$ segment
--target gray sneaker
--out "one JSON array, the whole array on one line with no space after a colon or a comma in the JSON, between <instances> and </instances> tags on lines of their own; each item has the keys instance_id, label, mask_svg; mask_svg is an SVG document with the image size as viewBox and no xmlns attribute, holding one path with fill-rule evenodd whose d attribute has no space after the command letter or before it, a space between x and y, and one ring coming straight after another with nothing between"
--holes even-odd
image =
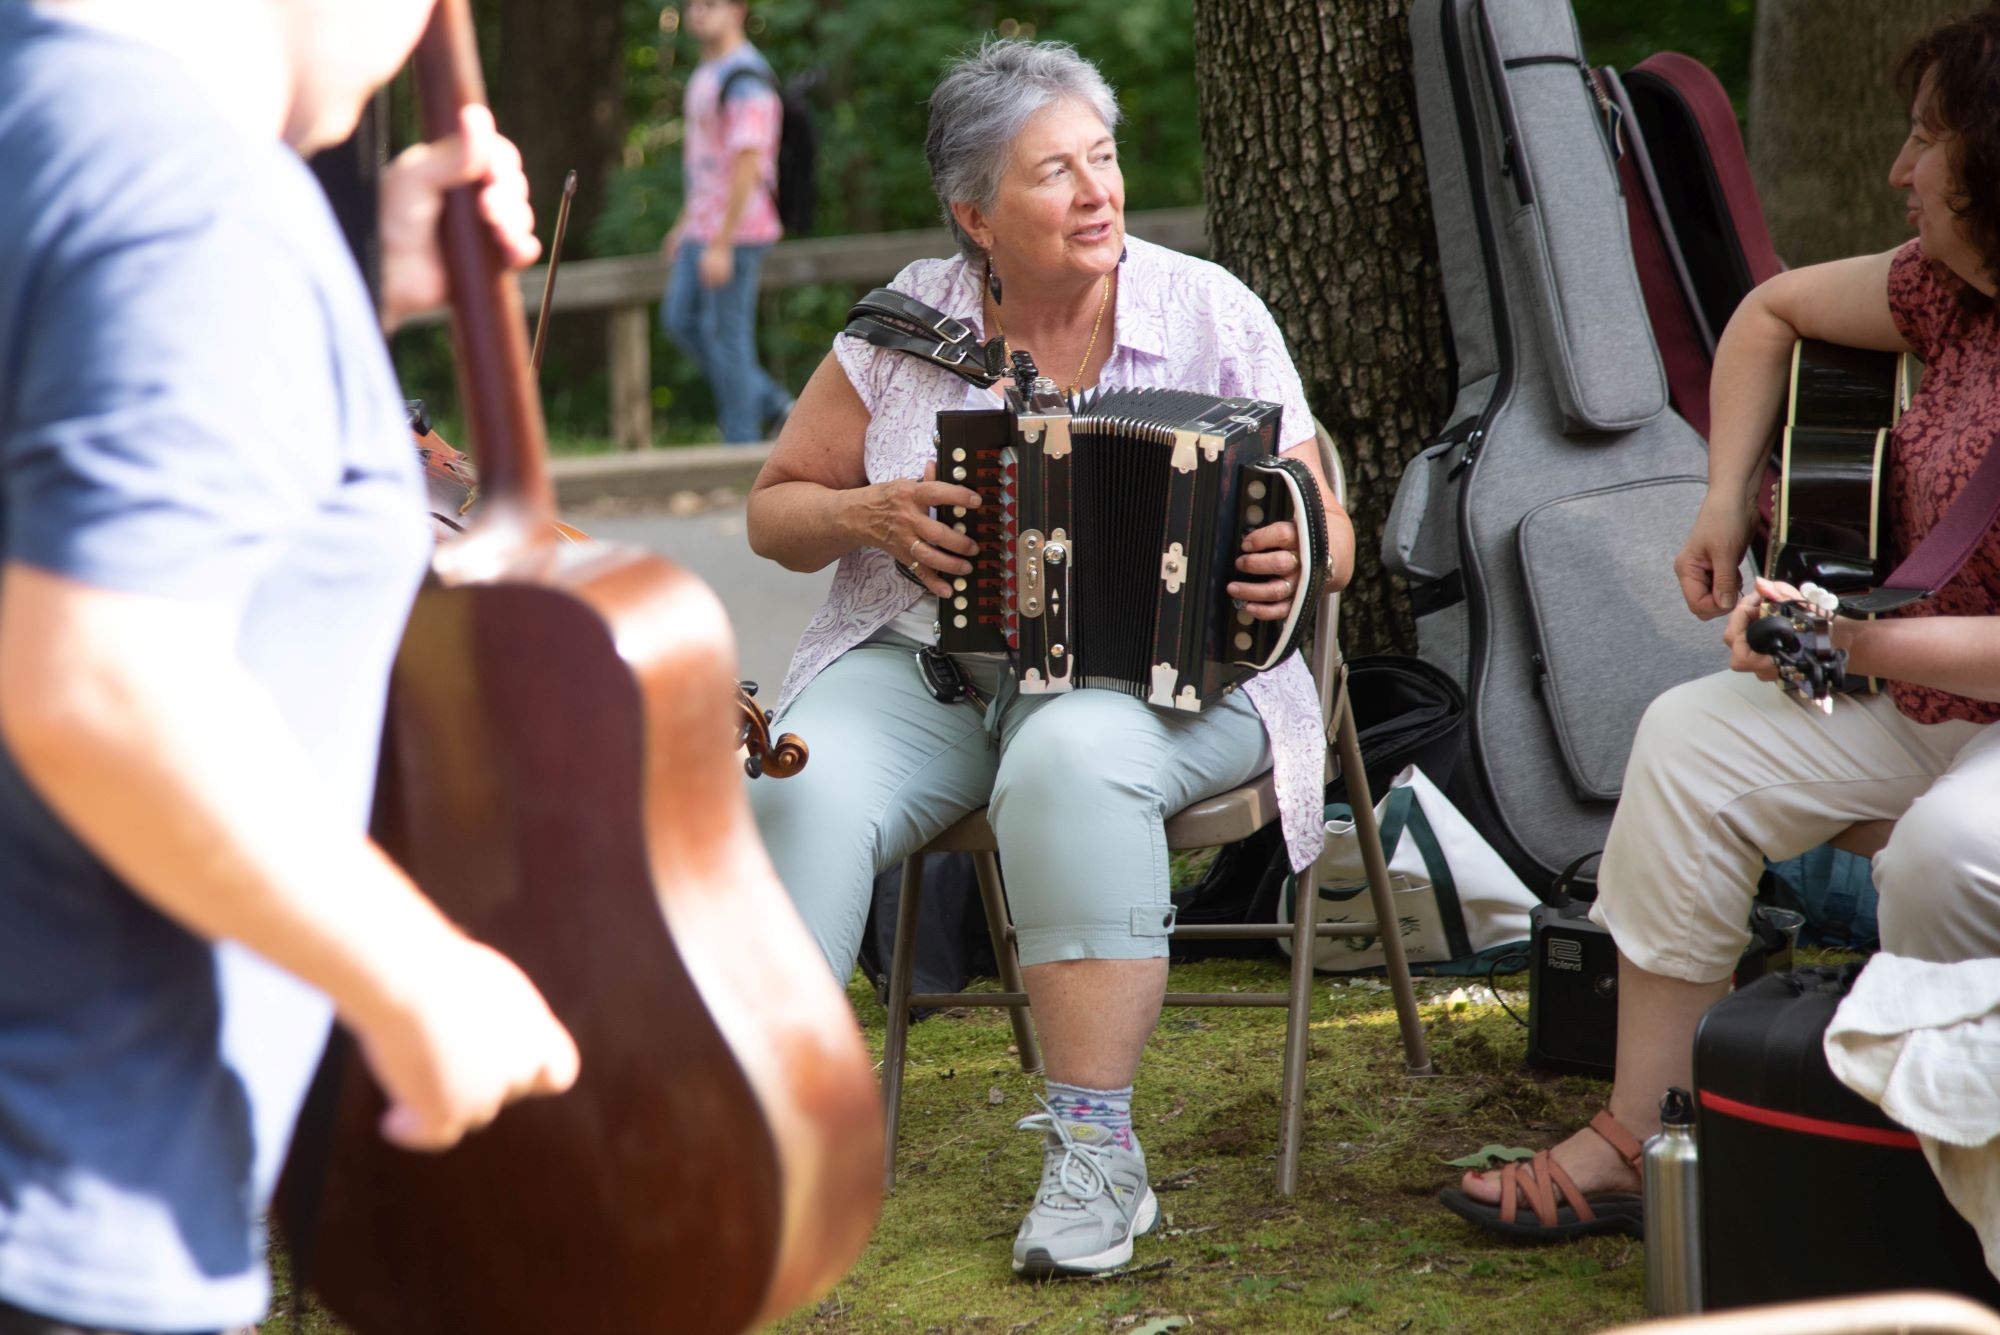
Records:
<instances>
[{"instance_id":1,"label":"gray sneaker","mask_svg":"<svg viewBox=\"0 0 2000 1335\"><path fill-rule=\"evenodd\" d=\"M1016 1235L1012 1264L1014 1272L1035 1279L1071 1274L1095 1274L1124 1265L1132 1258L1132 1239L1151 1230L1158 1216L1157 1200L1149 1185L1143 1155L1118 1147L1108 1131L1093 1124L1065 1121L1051 1111L1022 1118L1016 1128L1045 1133L1044 1168L1034 1203Z\"/></svg>"}]
</instances>

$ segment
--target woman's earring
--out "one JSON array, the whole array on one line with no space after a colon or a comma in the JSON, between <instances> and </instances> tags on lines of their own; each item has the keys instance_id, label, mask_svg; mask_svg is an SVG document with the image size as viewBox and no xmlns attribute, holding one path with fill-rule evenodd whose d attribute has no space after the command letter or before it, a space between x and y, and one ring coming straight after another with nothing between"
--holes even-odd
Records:
<instances>
[{"instance_id":1,"label":"woman's earring","mask_svg":"<svg viewBox=\"0 0 2000 1335\"><path fill-rule=\"evenodd\" d=\"M1120 263L1121 265L1126 261L1129 256L1129 246L1123 246L1121 249Z\"/></svg>"},{"instance_id":2,"label":"woman's earring","mask_svg":"<svg viewBox=\"0 0 2000 1335\"><path fill-rule=\"evenodd\" d=\"M987 287L996 307L1002 303L1002 286L1000 278L993 270L989 259L986 268Z\"/></svg>"}]
</instances>

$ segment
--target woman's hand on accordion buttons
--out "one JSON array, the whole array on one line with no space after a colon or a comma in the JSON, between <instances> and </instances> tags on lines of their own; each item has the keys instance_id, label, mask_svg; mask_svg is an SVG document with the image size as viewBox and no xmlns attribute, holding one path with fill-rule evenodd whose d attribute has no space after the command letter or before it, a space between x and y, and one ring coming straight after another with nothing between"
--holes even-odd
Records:
<instances>
[{"instance_id":1,"label":"woman's hand on accordion buttons","mask_svg":"<svg viewBox=\"0 0 2000 1335\"><path fill-rule=\"evenodd\" d=\"M949 516L954 508L977 509L982 501L976 492L954 483L936 480L934 461L926 464L922 479L898 479L857 489L852 494L851 524L863 543L881 548L920 579L931 592L942 598L951 596L950 577L971 574L970 557L978 553L978 545L969 535L956 531L949 521L933 517L932 511Z\"/></svg>"},{"instance_id":2,"label":"woman's hand on accordion buttons","mask_svg":"<svg viewBox=\"0 0 2000 1335\"><path fill-rule=\"evenodd\" d=\"M1227 591L1255 620L1281 620L1288 616L1299 586L1305 582L1298 550L1299 538L1295 525L1288 520L1262 526L1246 534L1236 566L1241 578L1228 584Z\"/></svg>"}]
</instances>

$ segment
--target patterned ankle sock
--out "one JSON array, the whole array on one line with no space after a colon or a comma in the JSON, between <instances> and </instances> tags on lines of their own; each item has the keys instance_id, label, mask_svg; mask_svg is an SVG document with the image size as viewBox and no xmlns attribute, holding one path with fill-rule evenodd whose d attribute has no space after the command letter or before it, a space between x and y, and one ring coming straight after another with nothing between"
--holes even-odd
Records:
<instances>
[{"instance_id":1,"label":"patterned ankle sock","mask_svg":"<svg viewBox=\"0 0 2000 1335\"><path fill-rule=\"evenodd\" d=\"M1116 1144L1128 1151L1137 1152L1137 1142L1132 1128L1131 1105L1133 1090L1130 1085L1114 1090L1099 1090L1047 1080L1045 1100L1064 1121L1093 1124L1109 1132Z\"/></svg>"}]
</instances>

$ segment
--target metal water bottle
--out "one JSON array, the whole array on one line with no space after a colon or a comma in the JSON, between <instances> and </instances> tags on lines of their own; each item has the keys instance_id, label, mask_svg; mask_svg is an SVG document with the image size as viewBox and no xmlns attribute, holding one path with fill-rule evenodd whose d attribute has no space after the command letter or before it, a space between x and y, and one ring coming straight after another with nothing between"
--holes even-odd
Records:
<instances>
[{"instance_id":1,"label":"metal water bottle","mask_svg":"<svg viewBox=\"0 0 2000 1335\"><path fill-rule=\"evenodd\" d=\"M1702 1311L1701 1247L1697 1149L1694 1136L1692 1098L1685 1089L1669 1088L1661 1103L1661 1131L1645 1143L1642 1156L1644 1242L1647 1308L1652 1317L1691 1314Z\"/></svg>"}]
</instances>

